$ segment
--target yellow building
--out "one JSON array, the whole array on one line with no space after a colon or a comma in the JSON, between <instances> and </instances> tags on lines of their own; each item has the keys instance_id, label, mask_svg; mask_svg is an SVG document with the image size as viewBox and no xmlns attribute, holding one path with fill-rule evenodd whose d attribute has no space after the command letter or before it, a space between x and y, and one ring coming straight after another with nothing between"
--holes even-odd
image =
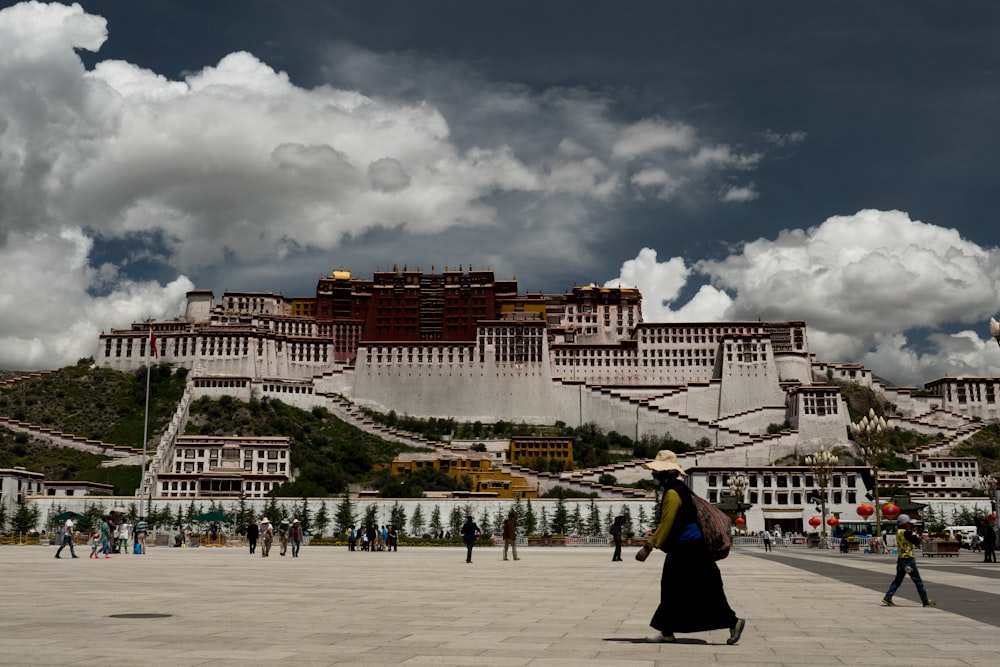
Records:
<instances>
[{"instance_id":1,"label":"yellow building","mask_svg":"<svg viewBox=\"0 0 1000 667\"><path fill-rule=\"evenodd\" d=\"M538 459L561 462L565 470L573 470L573 438L568 436L513 436L510 441L509 458L510 463L531 467Z\"/></svg>"},{"instance_id":2,"label":"yellow building","mask_svg":"<svg viewBox=\"0 0 1000 667\"><path fill-rule=\"evenodd\" d=\"M316 317L316 299L313 297L295 297L289 300L288 307L288 314L292 316L301 317Z\"/></svg>"},{"instance_id":3,"label":"yellow building","mask_svg":"<svg viewBox=\"0 0 1000 667\"><path fill-rule=\"evenodd\" d=\"M410 453L402 453L394 459L390 465L390 472L394 475L408 474L426 468L438 470L457 480L467 477L473 481L473 491L479 493L494 493L501 498L537 498L537 490L523 478L494 467L486 454L470 452L466 454Z\"/></svg>"}]
</instances>

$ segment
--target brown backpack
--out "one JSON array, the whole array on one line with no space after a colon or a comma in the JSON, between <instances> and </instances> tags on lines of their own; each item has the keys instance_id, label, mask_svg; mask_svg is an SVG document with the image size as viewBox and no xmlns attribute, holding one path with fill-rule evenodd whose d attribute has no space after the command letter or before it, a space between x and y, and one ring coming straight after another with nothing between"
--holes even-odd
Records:
<instances>
[{"instance_id":1,"label":"brown backpack","mask_svg":"<svg viewBox=\"0 0 1000 667\"><path fill-rule=\"evenodd\" d=\"M692 492L691 497L696 511L698 523L702 533L708 555L715 561L722 560L728 556L732 545L731 532L731 521L728 516L712 504Z\"/></svg>"}]
</instances>

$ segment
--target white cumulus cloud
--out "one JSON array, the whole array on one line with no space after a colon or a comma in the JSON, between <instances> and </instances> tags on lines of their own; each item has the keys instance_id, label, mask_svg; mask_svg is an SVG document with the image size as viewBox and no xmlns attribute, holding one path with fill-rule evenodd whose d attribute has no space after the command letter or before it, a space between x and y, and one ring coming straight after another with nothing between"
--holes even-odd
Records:
<instances>
[{"instance_id":1,"label":"white cumulus cloud","mask_svg":"<svg viewBox=\"0 0 1000 667\"><path fill-rule=\"evenodd\" d=\"M983 248L961 237L956 230L914 220L901 211L862 210L853 215L831 217L816 227L785 230L774 239L760 239L745 244L739 252L720 260L703 260L688 268L679 257L658 263L655 250L644 248L634 260L625 261L619 278L610 282L637 285L643 290L646 319L690 320L805 320L809 327L810 349L820 360L861 362L893 381L913 385L946 375L1000 375L1000 352L988 333L987 321L996 311L996 287L1000 282L1000 248ZM709 279L686 304L674 302L689 280ZM953 324L974 326L952 334L941 329Z\"/></svg>"},{"instance_id":2,"label":"white cumulus cloud","mask_svg":"<svg viewBox=\"0 0 1000 667\"><path fill-rule=\"evenodd\" d=\"M124 60L104 60L87 69L77 50L98 51L108 37L108 23L78 6L25 2L0 11L0 258L17 258L24 276L51 276L51 264L62 264L76 290L41 290L33 295L52 330L77 331L91 345L100 327L125 326L139 313L130 294L152 305L171 303L190 279L134 280L130 257L149 256L170 276L270 277L302 257L330 256L349 240L353 254L382 265L389 250L448 252L438 263L475 261L515 272L515 261L573 268L592 265L614 206L652 197L668 200L684 193L710 201L730 172L755 169L761 154L716 143L683 120L655 117L625 122L615 116L613 100L585 88L537 90L516 83L489 81L473 68L413 54L381 54L345 46L337 63L358 81L305 88L249 51L233 52L176 80ZM0 310L0 335L12 367L55 366L75 359L80 346L17 326L19 310ZM102 259L106 266L91 266L97 245L119 247L121 256ZM0 262L0 280L13 285L14 263ZM244 282L197 287L248 289ZM18 245L28 243L38 251L26 256Z\"/></svg>"},{"instance_id":3,"label":"white cumulus cloud","mask_svg":"<svg viewBox=\"0 0 1000 667\"><path fill-rule=\"evenodd\" d=\"M0 312L5 314L0 329L0 368L27 369L63 365L96 354L97 334L112 323L139 321L146 318L169 319L181 312L187 294L194 286L187 278L181 277L166 285L150 281L136 281L121 277L112 266L92 267L89 262L93 242L78 228L66 227L46 232L11 232L8 243L0 248L0 271L3 275L4 290L0 295ZM110 291L103 290L110 281L115 285Z\"/></svg>"}]
</instances>

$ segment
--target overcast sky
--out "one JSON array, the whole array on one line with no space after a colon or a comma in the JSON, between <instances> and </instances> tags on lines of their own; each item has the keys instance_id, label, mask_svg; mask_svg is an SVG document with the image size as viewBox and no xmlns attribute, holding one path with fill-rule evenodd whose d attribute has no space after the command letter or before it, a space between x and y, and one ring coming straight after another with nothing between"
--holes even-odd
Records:
<instances>
[{"instance_id":1,"label":"overcast sky","mask_svg":"<svg viewBox=\"0 0 1000 667\"><path fill-rule=\"evenodd\" d=\"M999 311L1000 257L996 155L1000 153L1000 2L977 2L598 2L411 2L96 0L73 5L0 2L0 368L55 368L94 354L100 330L181 314L186 290L274 290L290 296L313 295L317 276L342 266L363 277L393 265L487 267L532 291L563 292L577 283L640 286L646 320L805 319L812 349L820 359L862 362L893 382L916 385L944 375L1000 375L1000 352L985 323Z\"/></svg>"}]
</instances>

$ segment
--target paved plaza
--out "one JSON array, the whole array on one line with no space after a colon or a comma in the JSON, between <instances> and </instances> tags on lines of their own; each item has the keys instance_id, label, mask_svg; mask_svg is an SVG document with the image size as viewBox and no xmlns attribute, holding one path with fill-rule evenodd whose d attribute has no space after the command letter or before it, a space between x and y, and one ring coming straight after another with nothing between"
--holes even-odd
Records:
<instances>
[{"instance_id":1,"label":"paved plaza","mask_svg":"<svg viewBox=\"0 0 1000 667\"><path fill-rule=\"evenodd\" d=\"M168 665L172 667L242 665L639 665L996 665L1000 648L1000 567L981 564L979 556L963 554L959 560L919 562L931 596L939 601L939 608L922 609L909 580L901 589L894 609L878 603L895 570L892 557L833 554L792 547L765 556L760 550L738 549L721 565L730 603L749 622L739 645L727 646L725 630L685 636L676 644L652 644L641 641L653 631L647 625L657 603L662 554L655 554L643 565L633 560L634 549L625 550L626 561L612 564L608 548L521 548L521 561L502 561L500 548L477 548L469 565L461 548L407 548L395 553L351 553L342 548L304 547L300 558L250 556L244 548L151 548L147 556L121 555L100 562L86 558L90 549L80 548L78 560L52 558L56 547L0 546L4 594L0 623L0 665Z\"/></svg>"}]
</instances>

